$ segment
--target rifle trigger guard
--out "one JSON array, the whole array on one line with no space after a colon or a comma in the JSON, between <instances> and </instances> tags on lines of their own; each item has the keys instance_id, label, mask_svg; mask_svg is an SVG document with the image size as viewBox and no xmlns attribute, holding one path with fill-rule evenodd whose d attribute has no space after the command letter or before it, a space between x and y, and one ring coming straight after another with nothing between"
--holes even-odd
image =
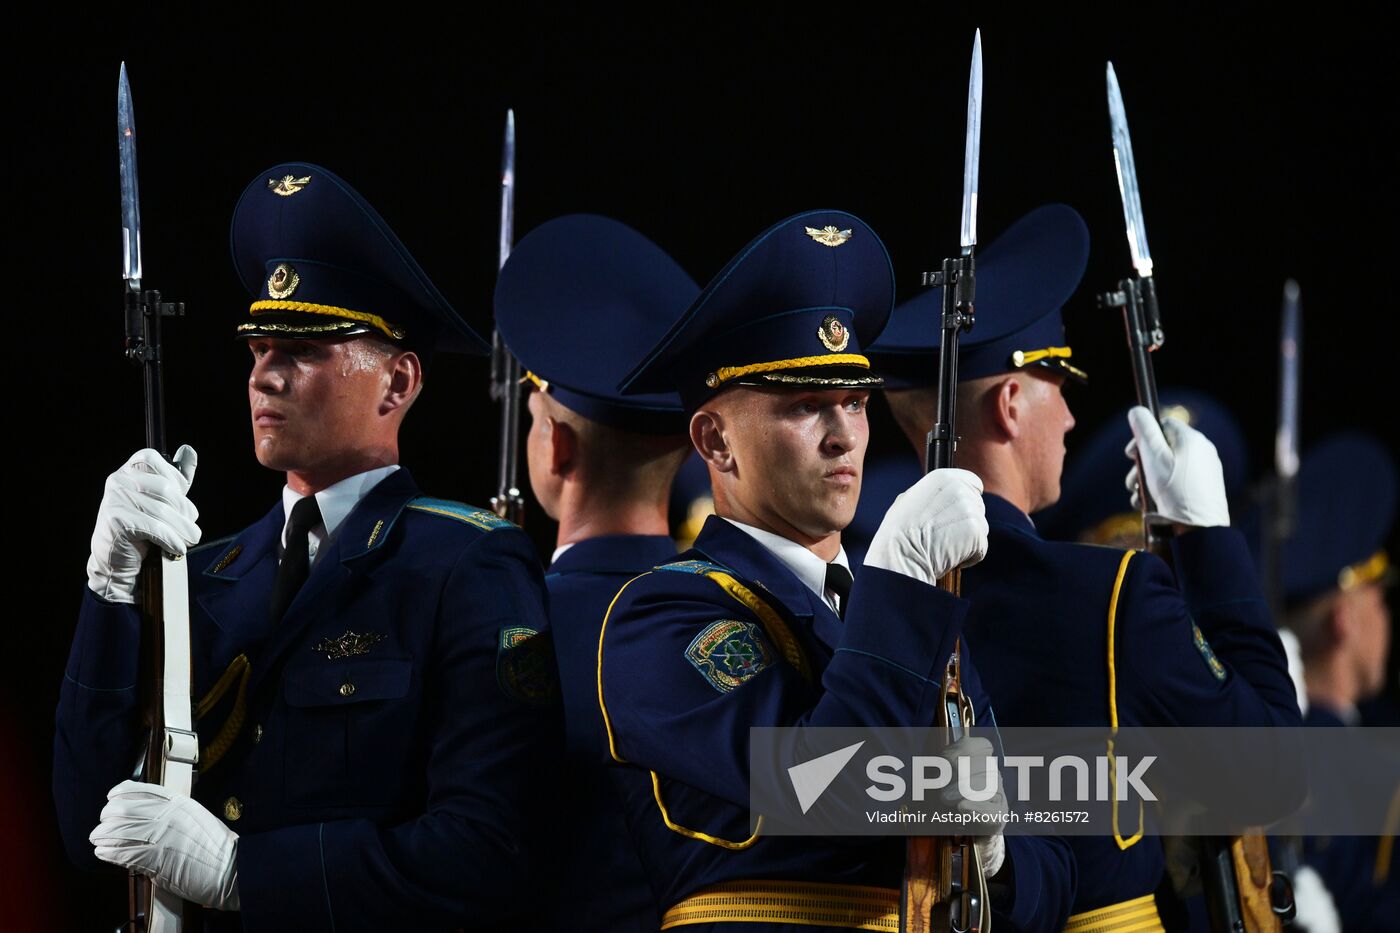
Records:
<instances>
[{"instance_id":1,"label":"rifle trigger guard","mask_svg":"<svg viewBox=\"0 0 1400 933\"><path fill-rule=\"evenodd\" d=\"M169 762L176 762L194 766L198 764L199 756L199 740L196 732L166 725L164 729L165 737L163 752L163 758Z\"/></svg>"}]
</instances>

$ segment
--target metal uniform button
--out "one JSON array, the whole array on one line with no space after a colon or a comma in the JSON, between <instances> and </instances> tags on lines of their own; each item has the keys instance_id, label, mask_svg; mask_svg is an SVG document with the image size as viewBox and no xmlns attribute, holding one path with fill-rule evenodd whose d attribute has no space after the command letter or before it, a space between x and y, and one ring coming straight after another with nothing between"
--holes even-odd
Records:
<instances>
[{"instance_id":1,"label":"metal uniform button","mask_svg":"<svg viewBox=\"0 0 1400 933\"><path fill-rule=\"evenodd\" d=\"M356 686L348 681L341 685L339 691L341 695L347 697L353 694L356 690Z\"/></svg>"},{"instance_id":2,"label":"metal uniform button","mask_svg":"<svg viewBox=\"0 0 1400 933\"><path fill-rule=\"evenodd\" d=\"M224 802L223 809L224 817L229 821L236 821L241 818L243 811L243 804L235 797L230 797Z\"/></svg>"},{"instance_id":3,"label":"metal uniform button","mask_svg":"<svg viewBox=\"0 0 1400 933\"><path fill-rule=\"evenodd\" d=\"M260 725L255 725L252 732L252 740L254 744L260 743L263 735L263 727Z\"/></svg>"}]
</instances>

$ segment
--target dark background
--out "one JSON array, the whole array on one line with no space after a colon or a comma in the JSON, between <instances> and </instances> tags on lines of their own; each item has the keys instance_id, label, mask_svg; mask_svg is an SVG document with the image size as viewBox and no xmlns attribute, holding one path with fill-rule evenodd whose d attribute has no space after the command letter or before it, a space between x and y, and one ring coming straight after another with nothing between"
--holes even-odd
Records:
<instances>
[{"instance_id":1,"label":"dark background","mask_svg":"<svg viewBox=\"0 0 1400 933\"><path fill-rule=\"evenodd\" d=\"M1094 309L1093 295L1130 271L1104 105L1104 60L1114 59L1126 99L1169 341L1156 361L1161 384L1200 387L1227 401L1246 429L1256 476L1271 466L1278 312L1283 279L1296 276L1305 296L1303 447L1344 426L1390 434L1392 401L1380 378L1392 370L1397 336L1390 287L1393 198L1393 62L1376 25L1333 5L1316 18L1280 19L1273 8L1124 19L1126 5L1035 21L972 15L959 5L908 20L853 3L830 10L792 5L765 17L534 10L512 5L510 18L428 22L403 9L360 21L269 10L229 23L148 17L116 24L57 23L64 41L33 45L8 81L17 110L7 138L25 167L12 172L10 322L12 365L27 376L11 405L20 412L12 496L26 500L10 531L24 549L11 597L33 607L10 622L3 770L22 807L5 806L22 864L7 880L60 899L33 924L107 930L124 909L124 885L67 870L58 849L48 792L53 714L103 478L142 443L140 381L121 355L119 211L114 106L118 62L129 63L138 129L146 285L188 302L189 316L166 329L170 442L194 444L201 458L193 493L207 540L237 531L275 503L283 479L257 466L250 450L246 396L247 350L230 335L247 302L228 259L227 230L234 199L259 170L286 159L330 166L373 201L462 313L485 321L494 280L500 128L508 105L518 116L517 236L563 212L612 214L650 236L703 282L757 231L798 210L835 207L861 215L886 239L904 295L957 242L967 66L974 24L982 26L986 72L979 226L984 244L1030 207L1060 199L1086 217L1095 240L1085 285L1065 313L1076 362L1094 374L1092 388L1071 398L1083 438L1132 394L1120 318ZM404 433L403 459L432 493L483 504L493 492L497 425L483 360L441 360ZM872 450L901 449L888 414L876 407ZM527 521L547 557L554 529L534 510Z\"/></svg>"}]
</instances>

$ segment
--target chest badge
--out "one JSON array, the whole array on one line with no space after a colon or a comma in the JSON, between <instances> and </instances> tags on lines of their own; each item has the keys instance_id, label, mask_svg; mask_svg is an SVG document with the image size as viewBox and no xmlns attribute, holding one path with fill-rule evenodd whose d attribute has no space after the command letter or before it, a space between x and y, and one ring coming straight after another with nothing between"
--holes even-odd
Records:
<instances>
[{"instance_id":1,"label":"chest badge","mask_svg":"<svg viewBox=\"0 0 1400 933\"><path fill-rule=\"evenodd\" d=\"M311 649L319 653L324 653L328 660L333 660L367 654L373 646L385 638L384 633L372 632L362 634L347 630L343 635L334 638L326 637Z\"/></svg>"}]
</instances>

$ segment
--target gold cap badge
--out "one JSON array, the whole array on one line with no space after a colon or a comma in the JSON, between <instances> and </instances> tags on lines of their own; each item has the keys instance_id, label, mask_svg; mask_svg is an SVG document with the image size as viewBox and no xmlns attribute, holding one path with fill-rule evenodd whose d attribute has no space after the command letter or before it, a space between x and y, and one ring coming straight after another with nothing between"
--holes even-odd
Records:
<instances>
[{"instance_id":1,"label":"gold cap badge","mask_svg":"<svg viewBox=\"0 0 1400 933\"><path fill-rule=\"evenodd\" d=\"M280 179L269 179L267 184L270 191L275 194L284 197L290 196L300 191L309 184L311 177L307 176L297 178L289 174Z\"/></svg>"},{"instance_id":2,"label":"gold cap badge","mask_svg":"<svg viewBox=\"0 0 1400 933\"><path fill-rule=\"evenodd\" d=\"M279 263L274 269L267 282L269 296L274 299L284 299L293 294L299 285L300 279L294 267L287 263Z\"/></svg>"},{"instance_id":3,"label":"gold cap badge","mask_svg":"<svg viewBox=\"0 0 1400 933\"><path fill-rule=\"evenodd\" d=\"M811 227L805 227L806 234L815 241L829 247L838 247L848 241L853 235L853 229L841 230L831 224L820 229Z\"/></svg>"},{"instance_id":4,"label":"gold cap badge","mask_svg":"<svg viewBox=\"0 0 1400 933\"><path fill-rule=\"evenodd\" d=\"M818 329L817 334L821 342L829 351L838 352L845 350L849 341L849 331L835 315L826 315Z\"/></svg>"}]
</instances>

